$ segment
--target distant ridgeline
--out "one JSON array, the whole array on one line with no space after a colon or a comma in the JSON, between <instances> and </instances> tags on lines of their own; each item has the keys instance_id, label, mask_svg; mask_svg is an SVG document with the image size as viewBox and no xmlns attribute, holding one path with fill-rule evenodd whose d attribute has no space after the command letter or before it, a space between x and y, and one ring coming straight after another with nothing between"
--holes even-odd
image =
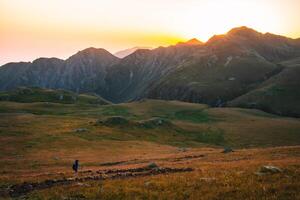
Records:
<instances>
[{"instance_id":1,"label":"distant ridgeline","mask_svg":"<svg viewBox=\"0 0 300 200\"><path fill-rule=\"evenodd\" d=\"M140 49L121 59L102 49L89 48L79 52L66 60L62 60L54 58L41 58L29 63L10 63L0 67L0 90L5 91L22 86L30 87L35 86L44 88L61 89L72 91L78 93L95 93L107 100L115 103L131 101L146 98L173 100L208 104L212 106L229 106L255 108L281 115L300 117L300 39L292 39L268 33L263 34L247 27L233 28L226 35L216 35L205 43L194 40L167 47L160 47L152 50L146 49ZM1 94L1 99L20 101L28 101L23 93L21 98L11 92ZM80 101L72 98L85 98L81 95L77 96L73 92L69 100L56 100L64 102ZM93 96L85 97L88 99L102 98ZM53 94L48 98L53 99L58 98ZM43 99L47 97L35 97ZM67 95L63 98L68 99Z\"/></svg>"}]
</instances>

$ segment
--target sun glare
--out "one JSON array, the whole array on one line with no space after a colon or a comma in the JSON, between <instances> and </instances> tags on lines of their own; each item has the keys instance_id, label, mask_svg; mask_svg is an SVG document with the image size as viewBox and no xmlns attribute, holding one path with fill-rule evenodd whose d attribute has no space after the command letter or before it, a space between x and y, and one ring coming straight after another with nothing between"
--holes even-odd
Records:
<instances>
[{"instance_id":1,"label":"sun glare","mask_svg":"<svg viewBox=\"0 0 300 200\"><path fill-rule=\"evenodd\" d=\"M277 6L274 2L273 6L269 6L266 2L262 1L204 1L201 3L197 2L188 7L187 7L182 10L178 10L176 14L178 16L172 24L172 30L180 34L186 39L194 37L197 37L202 40L205 41L215 34L222 34L234 27L243 26L247 26L263 32L268 32L282 33L282 18Z\"/></svg>"},{"instance_id":2,"label":"sun glare","mask_svg":"<svg viewBox=\"0 0 300 200\"><path fill-rule=\"evenodd\" d=\"M296 0L199 0L176 1L172 0L159 1L129 0L125 1L113 0L109 1L93 0L82 1L78 0L53 0L49 1L29 0L0 0L0 23L1 41L0 51L1 57L0 64L10 61L25 60L31 60L39 56L54 56L65 58L82 48L92 46L105 48L111 52L135 46L165 46L193 38L205 41L215 34L222 34L235 27L242 26L247 26L262 32L269 32L294 37L300 37L300 21L300 14L298 10L300 2ZM59 50L56 44L60 44Z\"/></svg>"}]
</instances>

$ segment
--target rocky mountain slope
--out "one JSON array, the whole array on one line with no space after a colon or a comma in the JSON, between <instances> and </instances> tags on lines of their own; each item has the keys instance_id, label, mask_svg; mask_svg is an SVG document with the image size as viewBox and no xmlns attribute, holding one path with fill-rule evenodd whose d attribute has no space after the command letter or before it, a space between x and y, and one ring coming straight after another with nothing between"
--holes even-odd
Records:
<instances>
[{"instance_id":1,"label":"rocky mountain slope","mask_svg":"<svg viewBox=\"0 0 300 200\"><path fill-rule=\"evenodd\" d=\"M294 40L283 37L270 34L265 34L259 33L251 29L245 27L241 27L230 31L225 35L214 36L194 54L193 61L187 63L182 67L178 69L173 73L160 80L159 83L149 90L148 97L166 99L177 99L192 102L203 102L215 106L222 105L226 102L235 98L255 88L261 83L271 77L281 72L284 67L277 62L298 56L300 52L300 48Z\"/></svg>"},{"instance_id":2,"label":"rocky mountain slope","mask_svg":"<svg viewBox=\"0 0 300 200\"><path fill-rule=\"evenodd\" d=\"M294 87L285 91L293 91L300 86L296 77L300 75L296 67L292 68L300 54L300 41L268 33L263 34L246 27L239 27L231 30L226 34L213 36L209 41L203 43L195 39L169 47L161 47L151 50L140 49L122 59L116 57L103 49L90 48L79 52L65 61L54 58L42 58L29 63L11 63L0 67L0 90L6 90L21 86L36 86L48 88L60 88L78 92L94 92L113 102L123 102L145 98L176 100L209 104L213 106L223 106L227 105L238 106L261 105L255 100L249 100L250 96L268 85L280 84L284 83L286 88ZM278 114L297 115L300 111L291 112L281 107L275 109L271 108L264 109ZM294 102L300 102L299 95L290 95L290 109L294 108ZM281 101L286 99L281 96L275 98ZM262 108L265 106L253 106L257 108Z\"/></svg>"},{"instance_id":3,"label":"rocky mountain slope","mask_svg":"<svg viewBox=\"0 0 300 200\"><path fill-rule=\"evenodd\" d=\"M104 78L106 75L108 68L119 61L119 59L103 49L89 48L81 51L64 61L56 58L40 58L30 63L10 63L5 65L0 68L0 90L7 90L15 88L19 86L35 86L47 88L57 88L69 90L77 92L93 92L100 86L104 86Z\"/></svg>"},{"instance_id":4,"label":"rocky mountain slope","mask_svg":"<svg viewBox=\"0 0 300 200\"><path fill-rule=\"evenodd\" d=\"M198 45L189 45L187 46L180 46L162 47L152 50L139 50L134 53L123 59L117 64L111 67L105 79L107 86L106 91L98 91L103 97L109 100L116 102L121 102L135 99L140 98L146 94L147 90L151 85L155 85L161 78L166 76L182 66L186 62L190 60L194 52L198 47Z\"/></svg>"}]
</instances>

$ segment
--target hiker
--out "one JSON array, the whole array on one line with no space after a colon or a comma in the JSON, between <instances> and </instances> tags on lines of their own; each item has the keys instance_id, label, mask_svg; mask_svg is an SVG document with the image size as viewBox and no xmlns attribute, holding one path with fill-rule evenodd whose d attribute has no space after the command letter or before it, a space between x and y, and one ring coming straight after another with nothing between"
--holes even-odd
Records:
<instances>
[{"instance_id":1,"label":"hiker","mask_svg":"<svg viewBox=\"0 0 300 200\"><path fill-rule=\"evenodd\" d=\"M74 160L76 161L74 162L72 168L76 174L78 171L79 165L79 161L78 160Z\"/></svg>"}]
</instances>

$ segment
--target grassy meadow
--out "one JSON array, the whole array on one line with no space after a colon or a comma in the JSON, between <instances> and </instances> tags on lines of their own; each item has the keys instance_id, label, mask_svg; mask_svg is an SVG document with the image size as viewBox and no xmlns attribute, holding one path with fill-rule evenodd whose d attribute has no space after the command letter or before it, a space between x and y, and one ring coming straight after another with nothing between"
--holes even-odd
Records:
<instances>
[{"instance_id":1,"label":"grassy meadow","mask_svg":"<svg viewBox=\"0 0 300 200\"><path fill-rule=\"evenodd\" d=\"M144 166L154 162L160 167L189 167L194 170L190 172L156 175L135 178L111 179L100 181L90 181L40 190L36 190L25 195L29 199L233 199L299 199L300 159L300 120L295 118L280 117L257 110L234 108L211 108L206 105L180 102L176 101L143 100L137 102L105 105L81 103L71 103L67 104L44 102L27 103L7 101L0 101L0 191L10 187L11 185L26 182L38 182L50 179L58 179L62 177L74 177L71 167L74 160L78 159L80 163L80 171L88 171L114 169L126 169ZM274 165L284 170L281 174L259 175L255 174L262 165ZM234 148L234 152L226 154L222 153L224 147ZM9 200L10 196L2 196Z\"/></svg>"}]
</instances>

